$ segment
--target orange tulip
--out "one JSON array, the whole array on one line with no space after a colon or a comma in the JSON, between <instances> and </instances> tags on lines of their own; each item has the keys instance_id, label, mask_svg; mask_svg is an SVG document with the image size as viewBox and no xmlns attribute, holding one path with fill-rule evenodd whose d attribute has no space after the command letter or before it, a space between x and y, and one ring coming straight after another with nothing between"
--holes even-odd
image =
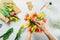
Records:
<instances>
[{"instance_id":1,"label":"orange tulip","mask_svg":"<svg viewBox=\"0 0 60 40\"><path fill-rule=\"evenodd\" d=\"M43 21L45 24L47 20L44 18L43 17Z\"/></svg>"},{"instance_id":2,"label":"orange tulip","mask_svg":"<svg viewBox=\"0 0 60 40\"><path fill-rule=\"evenodd\" d=\"M28 31L31 31L31 27L28 27Z\"/></svg>"},{"instance_id":3,"label":"orange tulip","mask_svg":"<svg viewBox=\"0 0 60 40\"><path fill-rule=\"evenodd\" d=\"M35 13L34 12L33 17L36 17L37 15L37 13Z\"/></svg>"}]
</instances>

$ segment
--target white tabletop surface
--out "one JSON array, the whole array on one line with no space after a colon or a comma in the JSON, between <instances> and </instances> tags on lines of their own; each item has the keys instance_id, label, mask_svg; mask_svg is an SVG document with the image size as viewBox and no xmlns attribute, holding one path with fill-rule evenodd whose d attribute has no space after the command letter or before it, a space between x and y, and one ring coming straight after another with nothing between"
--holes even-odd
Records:
<instances>
[{"instance_id":1,"label":"white tabletop surface","mask_svg":"<svg viewBox=\"0 0 60 40\"><path fill-rule=\"evenodd\" d=\"M20 20L17 22L12 22L9 24L4 23L1 19L0 22L1 25L2 23L2 27L0 29L0 36L4 34L9 28L13 27L14 29L13 33L10 35L9 39L6 40L14 40L15 36L16 38L16 33L17 33L20 27L20 24L25 22L24 21L23 18L24 20L24 16L27 12L28 13L41 12L40 9L45 3L51 1L53 5L51 6L53 7L49 8L45 7L42 11L45 13L45 17L46 17L48 22L47 23L49 27L48 30L55 36L56 36L57 39L60 40L60 19L59 21L60 17L60 13L59 15L60 11L59 13L60 9L60 0L47 0L49 1L45 0L14 0L14 1L19 8L21 9L21 13L18 14L18 17L22 20ZM31 40L48 40L47 36L43 33L35 33L35 31L32 35ZM33 8L30 12L27 7L26 2L29 2L27 1L31 1L33 5ZM27 29L21 36L20 40L25 40L26 39L27 31ZM59 26L54 26L53 24L57 24ZM1 38L0 40L2 40Z\"/></svg>"}]
</instances>

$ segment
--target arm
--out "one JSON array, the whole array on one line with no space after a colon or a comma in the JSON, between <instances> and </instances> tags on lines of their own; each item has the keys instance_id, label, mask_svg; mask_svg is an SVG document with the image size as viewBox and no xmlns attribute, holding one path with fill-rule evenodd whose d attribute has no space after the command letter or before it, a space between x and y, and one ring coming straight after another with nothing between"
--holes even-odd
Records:
<instances>
[{"instance_id":1,"label":"arm","mask_svg":"<svg viewBox=\"0 0 60 40\"><path fill-rule=\"evenodd\" d=\"M43 22L36 23L37 26L38 26L40 29L43 30L43 31L49 39L49 40L56 40L56 38L48 30L45 29L44 24ZM41 23L39 24L39 23ZM40 24L42 24L40 25Z\"/></svg>"},{"instance_id":2,"label":"arm","mask_svg":"<svg viewBox=\"0 0 60 40\"><path fill-rule=\"evenodd\" d=\"M56 40L56 38L47 30L42 31L46 34L49 39L50 40Z\"/></svg>"},{"instance_id":3,"label":"arm","mask_svg":"<svg viewBox=\"0 0 60 40\"><path fill-rule=\"evenodd\" d=\"M26 38L26 40L31 40L31 34L32 33L28 32Z\"/></svg>"},{"instance_id":4,"label":"arm","mask_svg":"<svg viewBox=\"0 0 60 40\"><path fill-rule=\"evenodd\" d=\"M40 22L40 25L37 21L36 24L46 35L49 39L50 40L56 40L56 39L49 31L45 29L44 25L45 24ZM26 40L30 40L31 38L31 32L28 32L26 39Z\"/></svg>"}]
</instances>

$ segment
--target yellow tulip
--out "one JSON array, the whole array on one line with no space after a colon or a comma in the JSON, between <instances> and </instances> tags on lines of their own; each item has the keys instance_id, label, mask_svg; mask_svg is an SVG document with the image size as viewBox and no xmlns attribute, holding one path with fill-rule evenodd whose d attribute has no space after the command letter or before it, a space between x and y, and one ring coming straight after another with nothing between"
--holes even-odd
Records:
<instances>
[{"instance_id":1,"label":"yellow tulip","mask_svg":"<svg viewBox=\"0 0 60 40\"><path fill-rule=\"evenodd\" d=\"M18 21L18 18L15 18L16 21Z\"/></svg>"},{"instance_id":2,"label":"yellow tulip","mask_svg":"<svg viewBox=\"0 0 60 40\"><path fill-rule=\"evenodd\" d=\"M29 26L30 24L30 22L28 20L26 23L26 26Z\"/></svg>"},{"instance_id":3,"label":"yellow tulip","mask_svg":"<svg viewBox=\"0 0 60 40\"><path fill-rule=\"evenodd\" d=\"M44 13L39 13L38 12L37 17L39 17L43 18L44 17Z\"/></svg>"},{"instance_id":4,"label":"yellow tulip","mask_svg":"<svg viewBox=\"0 0 60 40\"><path fill-rule=\"evenodd\" d=\"M37 17L41 17L41 14L39 13L38 12Z\"/></svg>"},{"instance_id":5,"label":"yellow tulip","mask_svg":"<svg viewBox=\"0 0 60 40\"><path fill-rule=\"evenodd\" d=\"M24 28L24 24L20 24L20 28Z\"/></svg>"},{"instance_id":6,"label":"yellow tulip","mask_svg":"<svg viewBox=\"0 0 60 40\"><path fill-rule=\"evenodd\" d=\"M27 17L27 20L31 19L29 18L31 17Z\"/></svg>"},{"instance_id":7,"label":"yellow tulip","mask_svg":"<svg viewBox=\"0 0 60 40\"><path fill-rule=\"evenodd\" d=\"M9 11L12 11L11 7L10 9L9 7Z\"/></svg>"},{"instance_id":8,"label":"yellow tulip","mask_svg":"<svg viewBox=\"0 0 60 40\"><path fill-rule=\"evenodd\" d=\"M33 25L33 28L36 29L36 25Z\"/></svg>"},{"instance_id":9,"label":"yellow tulip","mask_svg":"<svg viewBox=\"0 0 60 40\"><path fill-rule=\"evenodd\" d=\"M11 18L10 16L10 20L13 20L12 16Z\"/></svg>"},{"instance_id":10,"label":"yellow tulip","mask_svg":"<svg viewBox=\"0 0 60 40\"><path fill-rule=\"evenodd\" d=\"M33 26L31 29L32 33L34 30Z\"/></svg>"},{"instance_id":11,"label":"yellow tulip","mask_svg":"<svg viewBox=\"0 0 60 40\"><path fill-rule=\"evenodd\" d=\"M32 17L33 15L34 14L30 13L29 17Z\"/></svg>"},{"instance_id":12,"label":"yellow tulip","mask_svg":"<svg viewBox=\"0 0 60 40\"><path fill-rule=\"evenodd\" d=\"M15 19L15 17L11 17L14 19Z\"/></svg>"},{"instance_id":13,"label":"yellow tulip","mask_svg":"<svg viewBox=\"0 0 60 40\"><path fill-rule=\"evenodd\" d=\"M11 7L13 7L13 4L11 3L8 5Z\"/></svg>"},{"instance_id":14,"label":"yellow tulip","mask_svg":"<svg viewBox=\"0 0 60 40\"><path fill-rule=\"evenodd\" d=\"M33 25L32 30L31 28L32 33L36 28L36 25Z\"/></svg>"},{"instance_id":15,"label":"yellow tulip","mask_svg":"<svg viewBox=\"0 0 60 40\"><path fill-rule=\"evenodd\" d=\"M41 17L43 18L44 17L44 13L41 13Z\"/></svg>"}]
</instances>

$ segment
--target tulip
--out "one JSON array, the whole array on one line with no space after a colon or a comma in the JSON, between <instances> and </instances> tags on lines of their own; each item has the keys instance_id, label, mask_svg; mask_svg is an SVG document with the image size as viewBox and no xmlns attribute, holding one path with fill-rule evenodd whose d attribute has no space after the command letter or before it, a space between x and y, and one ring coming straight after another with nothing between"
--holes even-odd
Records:
<instances>
[{"instance_id":1,"label":"tulip","mask_svg":"<svg viewBox=\"0 0 60 40\"><path fill-rule=\"evenodd\" d=\"M41 28L40 30L39 28L39 32L42 32Z\"/></svg>"},{"instance_id":2,"label":"tulip","mask_svg":"<svg viewBox=\"0 0 60 40\"><path fill-rule=\"evenodd\" d=\"M24 28L24 24L20 24L20 28Z\"/></svg>"},{"instance_id":3,"label":"tulip","mask_svg":"<svg viewBox=\"0 0 60 40\"><path fill-rule=\"evenodd\" d=\"M35 32L39 32L39 31L38 27L35 31Z\"/></svg>"},{"instance_id":4,"label":"tulip","mask_svg":"<svg viewBox=\"0 0 60 40\"><path fill-rule=\"evenodd\" d=\"M27 17L25 17L24 20L27 21Z\"/></svg>"},{"instance_id":5,"label":"tulip","mask_svg":"<svg viewBox=\"0 0 60 40\"><path fill-rule=\"evenodd\" d=\"M30 20L32 18L28 17L27 16L27 20Z\"/></svg>"},{"instance_id":6,"label":"tulip","mask_svg":"<svg viewBox=\"0 0 60 40\"><path fill-rule=\"evenodd\" d=\"M11 12L13 10L10 8L8 8L9 12Z\"/></svg>"},{"instance_id":7,"label":"tulip","mask_svg":"<svg viewBox=\"0 0 60 40\"><path fill-rule=\"evenodd\" d=\"M12 7L15 6L11 3L10 2L9 7Z\"/></svg>"},{"instance_id":8,"label":"tulip","mask_svg":"<svg viewBox=\"0 0 60 40\"><path fill-rule=\"evenodd\" d=\"M37 13L35 13L34 12L33 17L36 17L37 15Z\"/></svg>"},{"instance_id":9,"label":"tulip","mask_svg":"<svg viewBox=\"0 0 60 40\"><path fill-rule=\"evenodd\" d=\"M41 17L43 18L44 17L44 13L41 13Z\"/></svg>"},{"instance_id":10,"label":"tulip","mask_svg":"<svg viewBox=\"0 0 60 40\"><path fill-rule=\"evenodd\" d=\"M10 20L13 20L12 16L11 18L10 16Z\"/></svg>"},{"instance_id":11,"label":"tulip","mask_svg":"<svg viewBox=\"0 0 60 40\"><path fill-rule=\"evenodd\" d=\"M36 25L34 25L31 29L32 33L36 28Z\"/></svg>"},{"instance_id":12,"label":"tulip","mask_svg":"<svg viewBox=\"0 0 60 40\"><path fill-rule=\"evenodd\" d=\"M40 13L42 14L37 14L37 17L42 17L43 18L44 17L44 13Z\"/></svg>"},{"instance_id":13,"label":"tulip","mask_svg":"<svg viewBox=\"0 0 60 40\"><path fill-rule=\"evenodd\" d=\"M18 18L15 18L16 21L18 21Z\"/></svg>"},{"instance_id":14,"label":"tulip","mask_svg":"<svg viewBox=\"0 0 60 40\"><path fill-rule=\"evenodd\" d=\"M38 12L37 17L41 17L41 14L39 13Z\"/></svg>"},{"instance_id":15,"label":"tulip","mask_svg":"<svg viewBox=\"0 0 60 40\"><path fill-rule=\"evenodd\" d=\"M26 26L30 26L30 22L28 20L26 23Z\"/></svg>"},{"instance_id":16,"label":"tulip","mask_svg":"<svg viewBox=\"0 0 60 40\"><path fill-rule=\"evenodd\" d=\"M35 17L31 17L31 21L34 22L36 21Z\"/></svg>"},{"instance_id":17,"label":"tulip","mask_svg":"<svg viewBox=\"0 0 60 40\"><path fill-rule=\"evenodd\" d=\"M15 12L14 11L9 14L12 16L14 16Z\"/></svg>"},{"instance_id":18,"label":"tulip","mask_svg":"<svg viewBox=\"0 0 60 40\"><path fill-rule=\"evenodd\" d=\"M33 15L34 14L30 13L29 17L32 17Z\"/></svg>"},{"instance_id":19,"label":"tulip","mask_svg":"<svg viewBox=\"0 0 60 40\"><path fill-rule=\"evenodd\" d=\"M25 16L25 17L29 17L29 16L28 12Z\"/></svg>"},{"instance_id":20,"label":"tulip","mask_svg":"<svg viewBox=\"0 0 60 40\"><path fill-rule=\"evenodd\" d=\"M46 19L44 18L43 17L43 22L46 23Z\"/></svg>"},{"instance_id":21,"label":"tulip","mask_svg":"<svg viewBox=\"0 0 60 40\"><path fill-rule=\"evenodd\" d=\"M29 25L28 30L29 31L31 31L31 27Z\"/></svg>"},{"instance_id":22,"label":"tulip","mask_svg":"<svg viewBox=\"0 0 60 40\"><path fill-rule=\"evenodd\" d=\"M30 14L26 14L24 19L26 22L29 18L28 19L29 15Z\"/></svg>"}]
</instances>

